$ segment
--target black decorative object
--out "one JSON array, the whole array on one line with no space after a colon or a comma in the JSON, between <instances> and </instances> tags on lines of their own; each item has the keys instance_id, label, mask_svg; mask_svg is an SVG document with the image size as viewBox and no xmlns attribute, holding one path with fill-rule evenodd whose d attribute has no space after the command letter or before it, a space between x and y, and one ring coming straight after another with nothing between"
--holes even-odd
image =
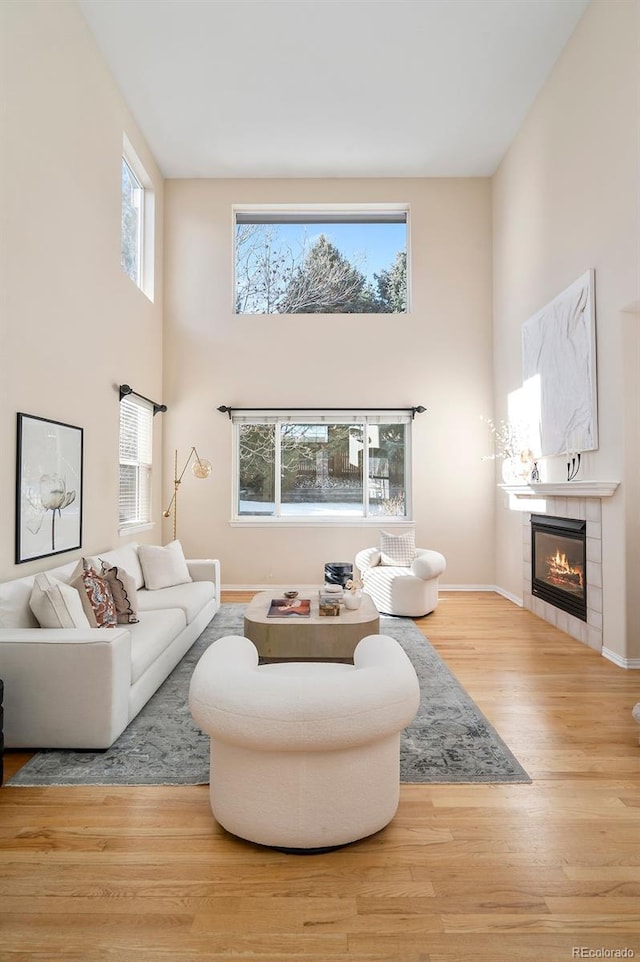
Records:
<instances>
[{"instance_id":1,"label":"black decorative object","mask_svg":"<svg viewBox=\"0 0 640 962\"><path fill-rule=\"evenodd\" d=\"M571 457L567 462L567 482L575 479L579 471L581 460L581 454L578 452Z\"/></svg>"},{"instance_id":2,"label":"black decorative object","mask_svg":"<svg viewBox=\"0 0 640 962\"><path fill-rule=\"evenodd\" d=\"M350 563L340 563L332 562L325 564L324 573L325 584L333 584L345 587L347 581L351 579L353 574L353 565Z\"/></svg>"}]
</instances>

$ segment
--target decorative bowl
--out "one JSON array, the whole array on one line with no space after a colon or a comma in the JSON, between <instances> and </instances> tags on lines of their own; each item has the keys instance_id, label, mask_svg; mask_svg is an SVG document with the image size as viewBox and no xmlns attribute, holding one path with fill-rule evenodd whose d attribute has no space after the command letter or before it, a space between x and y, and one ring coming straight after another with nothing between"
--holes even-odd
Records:
<instances>
[{"instance_id":1,"label":"decorative bowl","mask_svg":"<svg viewBox=\"0 0 640 962\"><path fill-rule=\"evenodd\" d=\"M294 590L284 591L284 597L288 599L295 599L298 595L298 591Z\"/></svg>"}]
</instances>

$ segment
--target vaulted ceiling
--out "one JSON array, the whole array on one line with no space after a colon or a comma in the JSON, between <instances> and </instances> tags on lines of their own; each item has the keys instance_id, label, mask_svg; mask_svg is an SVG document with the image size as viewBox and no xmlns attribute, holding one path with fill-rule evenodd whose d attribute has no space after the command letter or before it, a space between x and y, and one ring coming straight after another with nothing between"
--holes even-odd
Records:
<instances>
[{"instance_id":1,"label":"vaulted ceiling","mask_svg":"<svg viewBox=\"0 0 640 962\"><path fill-rule=\"evenodd\" d=\"M487 176L494 172L587 5L589 0L76 0L165 177L360 177Z\"/></svg>"}]
</instances>

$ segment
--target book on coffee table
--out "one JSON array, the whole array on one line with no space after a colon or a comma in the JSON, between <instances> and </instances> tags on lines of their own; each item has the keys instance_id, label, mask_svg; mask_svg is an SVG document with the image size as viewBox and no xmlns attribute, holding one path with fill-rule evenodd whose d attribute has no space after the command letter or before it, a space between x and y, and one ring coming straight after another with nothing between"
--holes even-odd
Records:
<instances>
[{"instance_id":1,"label":"book on coffee table","mask_svg":"<svg viewBox=\"0 0 640 962\"><path fill-rule=\"evenodd\" d=\"M309 599L272 599L267 617L286 617L290 616L299 617L310 617L311 603Z\"/></svg>"}]
</instances>

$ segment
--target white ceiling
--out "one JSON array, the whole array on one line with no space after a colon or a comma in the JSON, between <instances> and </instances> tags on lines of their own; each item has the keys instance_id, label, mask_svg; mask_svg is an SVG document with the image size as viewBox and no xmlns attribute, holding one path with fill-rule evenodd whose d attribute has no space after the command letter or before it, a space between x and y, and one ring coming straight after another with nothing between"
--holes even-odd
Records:
<instances>
[{"instance_id":1,"label":"white ceiling","mask_svg":"<svg viewBox=\"0 0 640 962\"><path fill-rule=\"evenodd\" d=\"M590 0L76 0L165 177L329 177L487 176L493 173Z\"/></svg>"}]
</instances>

